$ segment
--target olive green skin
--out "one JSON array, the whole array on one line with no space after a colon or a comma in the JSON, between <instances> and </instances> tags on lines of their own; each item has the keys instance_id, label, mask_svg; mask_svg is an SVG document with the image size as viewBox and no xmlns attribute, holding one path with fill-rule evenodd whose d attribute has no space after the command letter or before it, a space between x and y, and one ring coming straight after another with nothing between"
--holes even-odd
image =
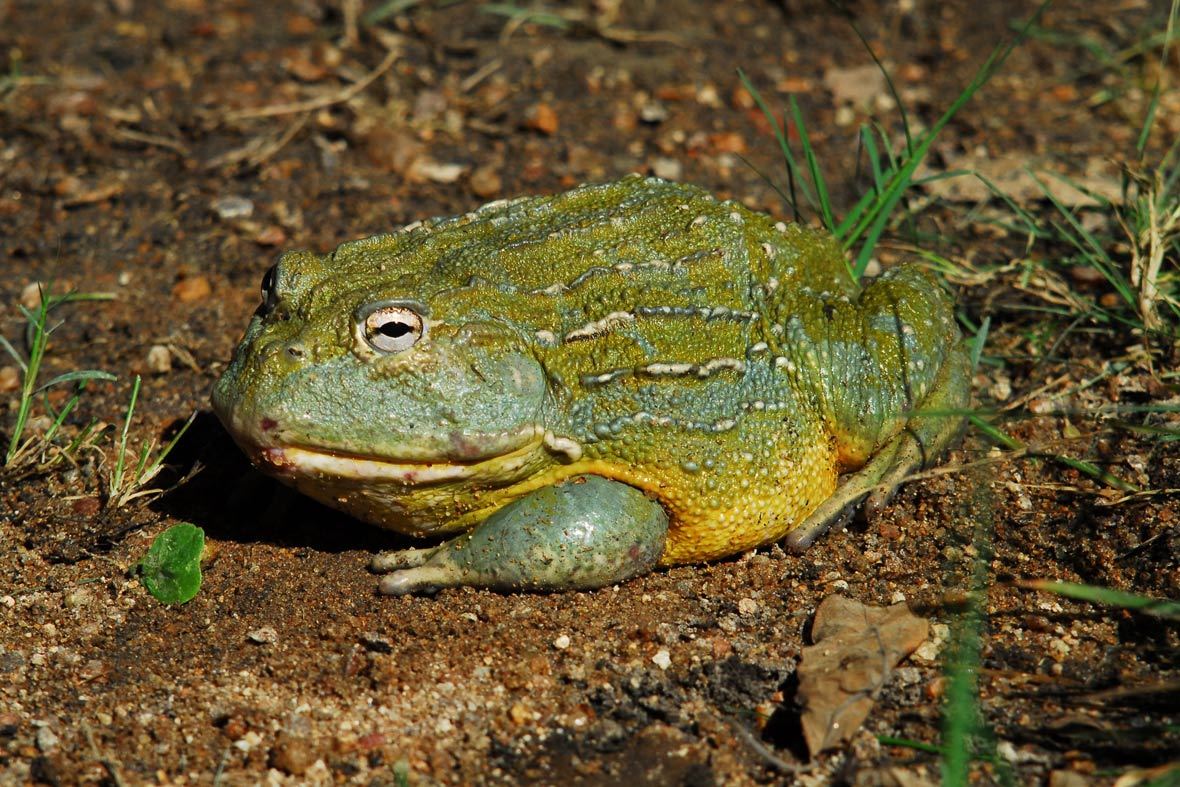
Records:
<instances>
[{"instance_id":1,"label":"olive green skin","mask_svg":"<svg viewBox=\"0 0 1180 787\"><path fill-rule=\"evenodd\" d=\"M636 176L555 195L494 203L462 216L429 220L399 232L344 244L330 254L286 253L279 261L266 299L213 392L214 410L258 466L313 497L373 523L415 536L467 531L509 503L577 476L599 476L639 489L668 513L663 565L715 559L781 538L817 516L859 501L884 477L894 486L907 471L926 465L954 437L962 417L919 418L921 409L953 410L967 405L969 368L949 295L930 274L910 265L892 269L867 288L854 281L838 245L825 233L777 221L691 186ZM423 338L396 353L380 352L357 327L376 304L395 304L422 316ZM840 488L839 476L862 468L857 485ZM917 448L901 444L903 431L916 435Z\"/></svg>"}]
</instances>

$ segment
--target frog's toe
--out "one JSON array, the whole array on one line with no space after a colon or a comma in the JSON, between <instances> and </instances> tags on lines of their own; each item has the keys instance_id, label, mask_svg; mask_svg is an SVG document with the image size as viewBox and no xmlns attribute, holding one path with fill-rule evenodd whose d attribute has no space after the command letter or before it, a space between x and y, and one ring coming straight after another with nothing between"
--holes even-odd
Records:
<instances>
[{"instance_id":1,"label":"frog's toe","mask_svg":"<svg viewBox=\"0 0 1180 787\"><path fill-rule=\"evenodd\" d=\"M394 596L414 594L430 594L444 587L462 584L462 577L446 566L427 565L396 570L381 579L378 587L380 594Z\"/></svg>"},{"instance_id":2,"label":"frog's toe","mask_svg":"<svg viewBox=\"0 0 1180 787\"><path fill-rule=\"evenodd\" d=\"M822 535L832 529L837 529L845 525L872 488L872 476L863 471L846 478L832 495L826 500L805 520L785 537L784 543L787 548L796 552L803 552Z\"/></svg>"},{"instance_id":3,"label":"frog's toe","mask_svg":"<svg viewBox=\"0 0 1180 787\"><path fill-rule=\"evenodd\" d=\"M865 515L871 520L890 503L900 487L904 483L915 473L932 463L934 457L928 457L920 441L907 434L895 454L891 465L878 480L864 504Z\"/></svg>"},{"instance_id":4,"label":"frog's toe","mask_svg":"<svg viewBox=\"0 0 1180 787\"><path fill-rule=\"evenodd\" d=\"M370 562L370 570L376 573L387 573L395 570L413 568L423 565L438 550L438 546L431 548L412 548L383 552L374 556Z\"/></svg>"}]
</instances>

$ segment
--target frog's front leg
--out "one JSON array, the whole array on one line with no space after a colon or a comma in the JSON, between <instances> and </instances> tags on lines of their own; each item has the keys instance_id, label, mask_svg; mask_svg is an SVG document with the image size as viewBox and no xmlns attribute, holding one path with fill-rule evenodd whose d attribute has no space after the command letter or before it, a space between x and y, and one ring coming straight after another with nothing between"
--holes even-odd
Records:
<instances>
[{"instance_id":1,"label":"frog's front leg","mask_svg":"<svg viewBox=\"0 0 1180 787\"><path fill-rule=\"evenodd\" d=\"M867 496L869 515L885 505L901 482L914 471L930 466L956 438L965 420L963 410L970 401L970 359L953 318L953 300L930 274L914 266L901 266L885 273L865 289L856 304L834 304L827 354L826 385L822 390L826 419L839 449L855 472L842 478L836 491L787 536L787 546L802 550L833 525L847 518ZM861 337L850 345L846 336Z\"/></svg>"},{"instance_id":2,"label":"frog's front leg","mask_svg":"<svg viewBox=\"0 0 1180 787\"><path fill-rule=\"evenodd\" d=\"M577 476L557 485L541 488L503 507L469 532L431 549L411 549L377 555L372 562L372 570L388 574L380 583L380 592L390 595L431 592L440 588L465 585L506 591L594 589L619 582L650 571L664 552L669 517L661 506L633 487L598 476Z\"/></svg>"}]
</instances>

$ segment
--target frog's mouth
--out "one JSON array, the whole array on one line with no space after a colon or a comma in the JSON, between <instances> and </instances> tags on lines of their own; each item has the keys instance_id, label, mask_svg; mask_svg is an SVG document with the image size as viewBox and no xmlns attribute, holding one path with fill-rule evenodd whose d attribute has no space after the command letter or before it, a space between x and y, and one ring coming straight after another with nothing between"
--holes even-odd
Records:
<instances>
[{"instance_id":1,"label":"frog's mouth","mask_svg":"<svg viewBox=\"0 0 1180 787\"><path fill-rule=\"evenodd\" d=\"M481 478L512 476L527 469L536 460L541 441L537 439L509 453L470 463L444 462L399 462L330 450L290 446L257 448L251 454L255 464L265 471L284 480L293 480L304 477L363 482L367 484L386 484L417 486L451 483Z\"/></svg>"}]
</instances>

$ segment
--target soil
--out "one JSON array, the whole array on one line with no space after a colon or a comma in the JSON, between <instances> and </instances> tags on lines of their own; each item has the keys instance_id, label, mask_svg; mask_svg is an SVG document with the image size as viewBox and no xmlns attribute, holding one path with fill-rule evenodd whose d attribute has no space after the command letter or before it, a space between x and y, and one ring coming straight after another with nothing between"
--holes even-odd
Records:
<instances>
[{"instance_id":1,"label":"soil","mask_svg":"<svg viewBox=\"0 0 1180 787\"><path fill-rule=\"evenodd\" d=\"M924 784L938 779L938 754L889 740L940 743L946 641L968 603L974 565L988 567L979 683L983 720L991 732L972 770L978 782L1108 784L1129 769L1161 765L1180 751L1180 665L1176 622L1018 588L1011 579L1054 578L1176 599L1180 590L1180 444L1133 425L1176 429L1176 415L1110 407L1177 404L1174 346L1068 311L1082 303L1118 304L1106 280L1068 264L1062 246L1033 245L1001 201L914 191L914 220L895 227L877 255L885 266L921 247L947 257L965 325L991 324L975 387L977 404L1034 452L1084 458L1150 494L1127 494L1059 462L999 449L972 430L940 471L909 482L884 511L829 534L802 556L772 546L716 564L675 568L595 592L542 595L447 589L432 597L380 598L366 566L373 551L403 542L301 499L253 471L209 412L208 395L258 301L261 276L282 248L319 249L504 196L549 192L638 170L697 183L787 219L793 214L762 174L784 183L777 145L737 77L742 68L776 109L797 96L839 207L867 188L856 128L872 118L898 143L899 116L850 20L884 61L915 128L930 127L1032 3L858 0L843 9L819 0L654 0L557 4L566 24L508 18L477 2L423 2L351 29L353 3L186 0L55 3L0 1L0 267L0 334L21 347L20 303L36 306L36 284L115 297L57 308L43 377L77 369L107 369L119 380L90 385L63 433L67 440L93 418L109 426L99 443L47 468L32 464L0 474L0 784L362 783ZM1057 2L987 86L944 130L927 162L934 173L981 161L1013 161L1106 186L1118 183L1117 160L1129 160L1159 67L1157 50L1134 48L1165 27L1166 1ZM852 740L810 758L799 737L794 674L817 603L836 592L875 606L903 601L933 624L933 639L897 670ZM156 534L182 520L204 527L210 547L200 593L188 604L166 607L147 595L133 568ZM195 410L197 418L154 483L168 493L113 507L106 483L134 375L144 376L130 445L164 440ZM0 431L14 424L19 376L11 360L0 360ZM1180 135L1180 103L1165 91L1151 148ZM1035 190L1023 204L1038 217L1052 214ZM48 403L61 408L70 391L57 386Z\"/></svg>"}]
</instances>

